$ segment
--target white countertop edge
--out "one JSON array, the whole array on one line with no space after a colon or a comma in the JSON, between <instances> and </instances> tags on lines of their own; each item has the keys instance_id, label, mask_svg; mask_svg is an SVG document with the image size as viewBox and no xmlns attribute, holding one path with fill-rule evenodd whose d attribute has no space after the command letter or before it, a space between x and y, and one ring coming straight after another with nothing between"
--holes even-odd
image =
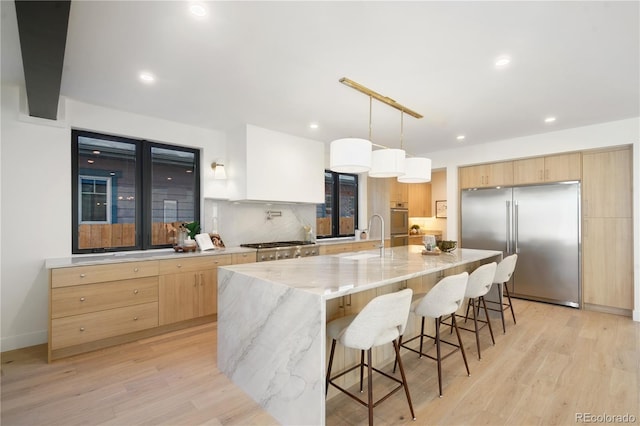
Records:
<instances>
[{"instance_id":1,"label":"white countertop edge","mask_svg":"<svg viewBox=\"0 0 640 426\"><path fill-rule=\"evenodd\" d=\"M92 254L80 255L62 258L51 258L45 259L45 268L50 269L80 266L87 266L107 264L113 264L127 262L174 259L182 259L192 257L211 256L240 253L255 253L255 249L240 247L229 247L229 248L201 251L197 250L194 252L175 252L172 248L164 249L140 251L122 252Z\"/></svg>"}]
</instances>

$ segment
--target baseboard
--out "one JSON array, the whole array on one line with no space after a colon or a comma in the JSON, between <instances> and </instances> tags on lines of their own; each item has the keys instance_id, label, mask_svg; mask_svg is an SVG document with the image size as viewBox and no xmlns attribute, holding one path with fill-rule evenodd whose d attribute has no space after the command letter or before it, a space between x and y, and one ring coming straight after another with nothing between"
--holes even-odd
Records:
<instances>
[{"instance_id":1,"label":"baseboard","mask_svg":"<svg viewBox=\"0 0 640 426\"><path fill-rule=\"evenodd\" d=\"M48 334L47 330L40 331L7 337L2 337L0 340L0 352L4 352L8 351L37 345L45 343L46 344L48 340Z\"/></svg>"},{"instance_id":2,"label":"baseboard","mask_svg":"<svg viewBox=\"0 0 640 426\"><path fill-rule=\"evenodd\" d=\"M628 309L619 308L585 303L583 306L584 309L594 311L624 316L628 317L632 317L632 310ZM635 318L636 313L634 310L633 314L634 318L637 321Z\"/></svg>"}]
</instances>

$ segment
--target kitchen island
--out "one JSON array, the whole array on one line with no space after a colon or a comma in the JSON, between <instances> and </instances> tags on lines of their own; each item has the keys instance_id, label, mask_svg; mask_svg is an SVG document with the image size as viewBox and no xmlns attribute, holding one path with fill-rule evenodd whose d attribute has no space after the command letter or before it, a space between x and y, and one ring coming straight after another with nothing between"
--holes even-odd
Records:
<instances>
[{"instance_id":1,"label":"kitchen island","mask_svg":"<svg viewBox=\"0 0 640 426\"><path fill-rule=\"evenodd\" d=\"M283 425L323 425L325 421L325 401L324 378L326 371L326 338L327 304L338 298L388 286L431 274L456 273L462 266L501 260L503 254L498 251L459 249L453 253L436 256L422 256L423 246L403 246L385 249L383 258L378 250L279 261L221 267L218 276L218 368Z\"/></svg>"}]
</instances>

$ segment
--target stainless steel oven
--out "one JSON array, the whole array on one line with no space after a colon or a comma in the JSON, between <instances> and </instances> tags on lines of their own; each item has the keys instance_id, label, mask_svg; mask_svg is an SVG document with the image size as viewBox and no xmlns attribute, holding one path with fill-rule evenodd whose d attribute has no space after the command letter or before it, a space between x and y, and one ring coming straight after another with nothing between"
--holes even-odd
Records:
<instances>
[{"instance_id":1,"label":"stainless steel oven","mask_svg":"<svg viewBox=\"0 0 640 426\"><path fill-rule=\"evenodd\" d=\"M393 203L390 212L390 230L391 246L407 245L408 243L409 226L408 215L408 209L405 204L399 203Z\"/></svg>"}]
</instances>

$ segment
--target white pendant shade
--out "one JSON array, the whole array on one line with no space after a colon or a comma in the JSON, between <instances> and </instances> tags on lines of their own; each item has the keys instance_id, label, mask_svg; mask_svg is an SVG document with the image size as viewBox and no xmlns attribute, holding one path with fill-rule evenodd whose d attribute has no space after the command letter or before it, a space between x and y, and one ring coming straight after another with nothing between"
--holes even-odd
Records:
<instances>
[{"instance_id":1,"label":"white pendant shade","mask_svg":"<svg viewBox=\"0 0 640 426\"><path fill-rule=\"evenodd\" d=\"M331 142L330 147L330 170L343 173L361 173L369 171L371 167L372 155L372 146L371 142L365 139L355 138L343 138Z\"/></svg>"},{"instance_id":2,"label":"white pendant shade","mask_svg":"<svg viewBox=\"0 0 640 426\"><path fill-rule=\"evenodd\" d=\"M380 178L397 177L405 174L405 151L401 149L380 149L372 152L372 160L371 169L368 173L368 177Z\"/></svg>"},{"instance_id":3,"label":"white pendant shade","mask_svg":"<svg viewBox=\"0 0 640 426\"><path fill-rule=\"evenodd\" d=\"M423 183L431 181L431 160L427 158L417 157L405 158L405 174L397 178L398 182L407 183Z\"/></svg>"}]
</instances>

